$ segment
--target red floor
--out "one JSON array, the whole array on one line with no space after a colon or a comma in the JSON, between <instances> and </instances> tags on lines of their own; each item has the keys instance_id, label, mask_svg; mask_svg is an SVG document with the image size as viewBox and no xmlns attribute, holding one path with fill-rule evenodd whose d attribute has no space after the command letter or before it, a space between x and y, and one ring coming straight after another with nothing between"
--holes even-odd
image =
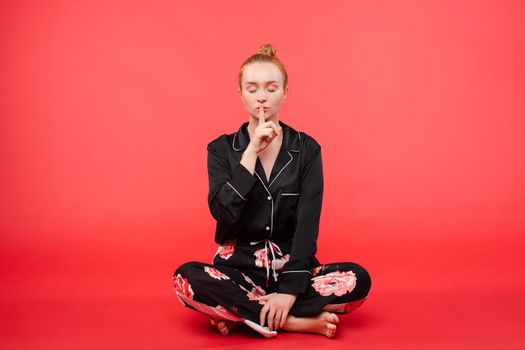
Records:
<instances>
[{"instance_id":1,"label":"red floor","mask_svg":"<svg viewBox=\"0 0 525 350\"><path fill-rule=\"evenodd\" d=\"M406 290L375 290L368 304L348 315L342 316L336 337L332 340L316 335L281 332L275 339L266 339L247 328L242 328L226 337L220 336L211 328L205 316L181 308L171 295L113 295L99 296L11 298L4 299L1 307L2 349L143 349L152 347L156 349L229 347L234 346L267 347L269 343L278 348L303 347L354 349L523 349L525 343L523 315L525 310L524 292L494 291L473 292L465 290L424 293Z\"/></svg>"},{"instance_id":2,"label":"red floor","mask_svg":"<svg viewBox=\"0 0 525 350\"><path fill-rule=\"evenodd\" d=\"M143 266L140 259L134 260L125 253L120 257L132 266L120 265L117 259L105 270L99 267L89 270L86 263L81 263L70 256L69 265L64 264L64 257L49 256L46 264L45 254L26 257L26 266L4 254L2 297L0 305L0 348L5 349L175 349L184 348L197 349L231 347L266 348L270 345L276 348L304 347L354 349L523 349L525 345L525 290L520 269L523 265L508 264L513 259L519 263L518 249L510 247L511 242L503 243L489 254L489 242L485 242L487 261L492 263L473 268L480 260L474 248L462 257L456 255L462 246L449 250L449 263L432 264L420 258L420 264L407 265L402 259L399 268L387 267L388 256L378 264L371 261L368 265L373 277L373 288L367 301L362 307L347 315L342 315L336 337L332 340L316 335L281 332L276 338L266 339L248 328L241 328L227 337L219 336L210 325L206 316L182 307L170 288L170 264L162 262L156 267L152 265ZM171 260L186 261L192 252L181 252ZM103 265L107 258L103 256L89 258L87 253L84 258L91 261L99 260ZM471 260L452 269L455 260ZM17 272L7 272L5 266L18 266Z\"/></svg>"}]
</instances>

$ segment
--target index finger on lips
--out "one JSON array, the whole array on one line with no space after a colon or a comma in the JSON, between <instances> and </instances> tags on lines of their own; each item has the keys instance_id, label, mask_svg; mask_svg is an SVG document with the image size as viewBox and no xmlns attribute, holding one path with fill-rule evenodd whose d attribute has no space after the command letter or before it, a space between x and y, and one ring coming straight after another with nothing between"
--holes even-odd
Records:
<instances>
[{"instance_id":1,"label":"index finger on lips","mask_svg":"<svg viewBox=\"0 0 525 350\"><path fill-rule=\"evenodd\" d=\"M261 125L265 123L265 115L263 106L260 106L259 109L259 125Z\"/></svg>"}]
</instances>

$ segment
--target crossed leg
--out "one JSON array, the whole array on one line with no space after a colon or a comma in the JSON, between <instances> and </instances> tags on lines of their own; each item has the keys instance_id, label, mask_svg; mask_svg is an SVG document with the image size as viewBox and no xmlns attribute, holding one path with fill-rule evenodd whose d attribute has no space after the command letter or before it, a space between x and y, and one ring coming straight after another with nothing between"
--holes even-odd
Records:
<instances>
[{"instance_id":1,"label":"crossed leg","mask_svg":"<svg viewBox=\"0 0 525 350\"><path fill-rule=\"evenodd\" d=\"M237 269L225 266L219 266L198 262L189 262L178 268L174 274L174 289L183 305L212 316L210 322L222 335L227 335L242 322L267 337L274 336L278 333L258 324L258 317L263 304L258 301L258 296L264 295L265 291ZM365 269L354 263L335 263L322 265L314 271L311 284L306 293L300 295L294 304L282 329L287 331L319 333L329 337L334 337L339 319L336 313L348 313L361 305L365 300L371 285L370 277ZM353 288L338 296L338 283L353 283Z\"/></svg>"}]
</instances>

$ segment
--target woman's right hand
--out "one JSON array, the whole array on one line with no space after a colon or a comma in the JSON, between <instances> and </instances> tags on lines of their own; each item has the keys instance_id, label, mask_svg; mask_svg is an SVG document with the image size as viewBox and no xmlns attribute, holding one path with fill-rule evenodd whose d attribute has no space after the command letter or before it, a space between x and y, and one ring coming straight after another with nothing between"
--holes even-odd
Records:
<instances>
[{"instance_id":1,"label":"woman's right hand","mask_svg":"<svg viewBox=\"0 0 525 350\"><path fill-rule=\"evenodd\" d=\"M257 154L263 151L276 137L282 133L282 127L277 125L272 121L265 122L265 116L263 106L259 106L259 123L255 130L254 134L251 141L249 145Z\"/></svg>"}]
</instances>

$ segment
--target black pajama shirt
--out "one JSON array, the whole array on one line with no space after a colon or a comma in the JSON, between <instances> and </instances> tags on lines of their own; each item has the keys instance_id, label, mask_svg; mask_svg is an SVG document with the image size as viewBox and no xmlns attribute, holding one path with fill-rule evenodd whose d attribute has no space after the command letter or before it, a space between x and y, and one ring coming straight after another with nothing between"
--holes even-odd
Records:
<instances>
[{"instance_id":1,"label":"black pajama shirt","mask_svg":"<svg viewBox=\"0 0 525 350\"><path fill-rule=\"evenodd\" d=\"M347 313L358 307L365 301L371 286L371 280L367 271L360 265L350 262L322 264L316 259L317 241L323 195L323 173L321 147L314 138L280 121L283 133L282 144L268 180L258 157L253 175L240 163L242 155L249 143L248 122L243 123L236 133L221 135L207 145L208 157L207 161L209 182L208 206L216 221L215 240L218 247L211 264L193 261L185 263L177 268L173 275L173 287L177 297L183 305L216 318L243 322L266 337L276 336L277 332L268 329L267 319L262 327L259 323L260 312L265 303L259 297L273 292L295 294L297 298L289 314L299 317L314 316L325 310L338 313Z\"/></svg>"}]
</instances>

